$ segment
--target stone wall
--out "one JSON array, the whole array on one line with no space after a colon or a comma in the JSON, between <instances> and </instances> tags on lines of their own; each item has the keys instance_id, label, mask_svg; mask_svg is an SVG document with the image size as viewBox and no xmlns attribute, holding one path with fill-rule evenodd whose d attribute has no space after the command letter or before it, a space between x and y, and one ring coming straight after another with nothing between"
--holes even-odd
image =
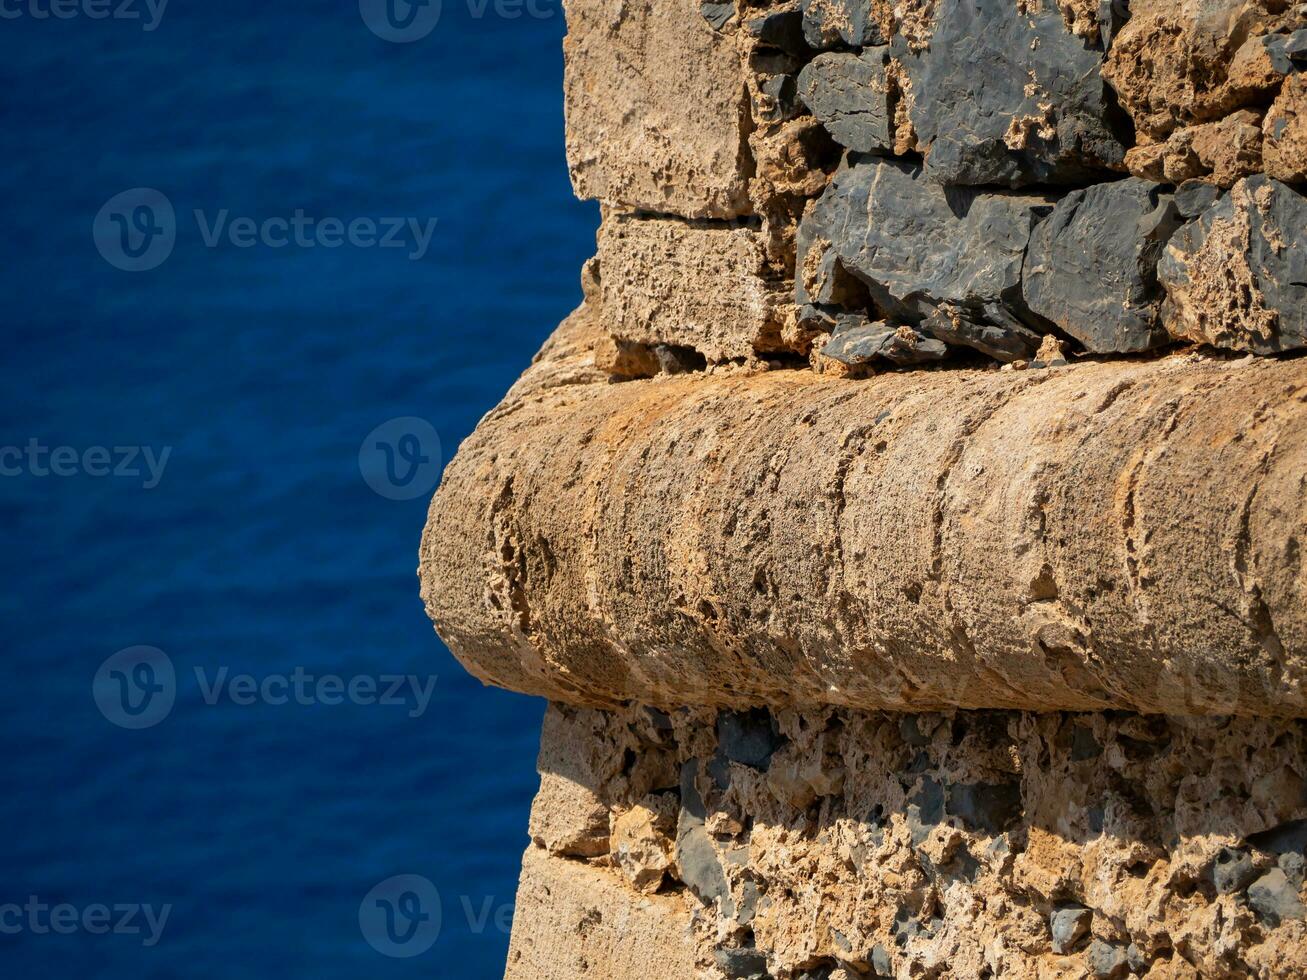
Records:
<instances>
[{"instance_id":1,"label":"stone wall","mask_svg":"<svg viewBox=\"0 0 1307 980\"><path fill-rule=\"evenodd\" d=\"M597 254L581 274L585 300L447 466L419 554L423 599L439 634L482 681L550 698L507 973L510 980L854 980L858 978L1307 978L1307 569L1307 357L1307 198L1307 5L1277 0L812 0L785 3L568 0L567 151L576 193L602 202Z\"/></svg>"}]
</instances>

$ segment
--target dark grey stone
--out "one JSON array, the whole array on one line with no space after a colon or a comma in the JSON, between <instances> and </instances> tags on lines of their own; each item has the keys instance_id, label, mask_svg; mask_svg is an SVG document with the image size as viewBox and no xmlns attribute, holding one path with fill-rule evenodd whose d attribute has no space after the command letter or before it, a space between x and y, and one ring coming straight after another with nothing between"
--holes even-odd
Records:
<instances>
[{"instance_id":1,"label":"dark grey stone","mask_svg":"<svg viewBox=\"0 0 1307 980\"><path fill-rule=\"evenodd\" d=\"M1270 57L1272 65L1276 71L1286 75L1295 72L1307 70L1307 27L1286 35L1268 35L1260 39Z\"/></svg>"},{"instance_id":2,"label":"dark grey stone","mask_svg":"<svg viewBox=\"0 0 1307 980\"><path fill-rule=\"evenodd\" d=\"M833 291L840 285L837 270L853 275L865 286L866 298L878 316L890 321L919 324L940 309L973 325L958 336L974 335L980 325L1014 332L1036 329L1043 323L1026 309L1021 292L1021 269L1033 227L1052 210L1052 201L1041 194L988 193L974 188L943 188L926 181L918 164L883 157L851 155L804 218L799 235L801 246L816 247L824 241L832 244L818 262L808 263L806 254L800 255L801 269L811 264L829 273L821 281ZM1002 345L983 338L984 347L1000 349ZM1012 343L1025 346L1029 338L1022 336ZM799 303L811 302L800 288Z\"/></svg>"},{"instance_id":3,"label":"dark grey stone","mask_svg":"<svg viewBox=\"0 0 1307 980\"><path fill-rule=\"evenodd\" d=\"M922 321L921 329L930 336L952 345L970 347L1003 362L1028 360L1040 349L1041 337L1009 312L1000 302L983 304L983 320L968 315L950 303L944 303Z\"/></svg>"},{"instance_id":4,"label":"dark grey stone","mask_svg":"<svg viewBox=\"0 0 1307 980\"><path fill-rule=\"evenodd\" d=\"M1247 892L1249 903L1262 919L1272 926L1277 926L1285 920L1307 918L1307 910L1299 898L1298 889L1288 878L1281 868L1272 869L1250 885Z\"/></svg>"},{"instance_id":5,"label":"dark grey stone","mask_svg":"<svg viewBox=\"0 0 1307 980\"><path fill-rule=\"evenodd\" d=\"M900 737L910 746L921 748L928 746L931 741L930 735L923 734L920 729L917 717L909 714L901 720L899 724Z\"/></svg>"},{"instance_id":6,"label":"dark grey stone","mask_svg":"<svg viewBox=\"0 0 1307 980\"><path fill-rule=\"evenodd\" d=\"M765 707L741 712L724 711L718 714L716 725L719 750L727 759L759 771L766 771L775 752L788 741L779 732L770 712Z\"/></svg>"},{"instance_id":7,"label":"dark grey stone","mask_svg":"<svg viewBox=\"0 0 1307 980\"><path fill-rule=\"evenodd\" d=\"M735 0L731 0L731 3L713 3L709 0L708 3L699 4L699 13L703 13L703 18L713 30L722 30L735 14Z\"/></svg>"},{"instance_id":8,"label":"dark grey stone","mask_svg":"<svg viewBox=\"0 0 1307 980\"><path fill-rule=\"evenodd\" d=\"M1165 294L1157 278L1157 266L1168 241L1183 221L1172 199L1156 184L1134 177L1074 191L1065 196L1033 233L1025 261L1023 285L1025 299L1031 310L1055 324L1094 353L1132 353L1151 349L1170 342L1160 316Z\"/></svg>"},{"instance_id":9,"label":"dark grey stone","mask_svg":"<svg viewBox=\"0 0 1307 980\"><path fill-rule=\"evenodd\" d=\"M810 49L805 40L803 24L803 13L799 10L770 12L749 18L745 24L745 28L754 39L762 44L778 48L793 56L804 58L810 54Z\"/></svg>"},{"instance_id":10,"label":"dark grey stone","mask_svg":"<svg viewBox=\"0 0 1307 980\"><path fill-rule=\"evenodd\" d=\"M1020 783L1016 781L990 783L956 784L950 788L948 807L948 813L959 818L968 828L978 828L995 835L1004 832L1019 820L1023 811L1023 801Z\"/></svg>"},{"instance_id":11,"label":"dark grey stone","mask_svg":"<svg viewBox=\"0 0 1307 980\"><path fill-rule=\"evenodd\" d=\"M837 46L862 47L887 43L887 39L880 26L874 19L870 0L802 0L803 28L807 43L814 49L826 49Z\"/></svg>"},{"instance_id":12,"label":"dark grey stone","mask_svg":"<svg viewBox=\"0 0 1307 980\"><path fill-rule=\"evenodd\" d=\"M1095 939L1090 944L1088 951L1088 964L1093 977L1097 980L1115 980L1126 975L1130 969L1127 951L1123 948Z\"/></svg>"},{"instance_id":13,"label":"dark grey stone","mask_svg":"<svg viewBox=\"0 0 1307 980\"><path fill-rule=\"evenodd\" d=\"M1233 271L1226 274L1230 287L1206 299L1202 310L1186 311L1176 304L1183 319L1203 317L1202 330L1216 346L1229 346L1265 355L1307 347L1307 250L1296 240L1307 226L1307 198L1290 186L1261 174L1245 179L1197 218L1176 231L1158 265L1158 277L1172 298L1185 295L1191 272L1190 265L1200 254L1213 232L1224 236L1232 224L1241 229L1247 227L1247 250L1236 264L1248 266L1238 283L1232 281ZM1245 322L1258 307L1274 314L1270 321L1253 330ZM1227 269L1237 258L1229 255L1222 264ZM1209 268L1207 278L1212 279L1217 273Z\"/></svg>"},{"instance_id":14,"label":"dark grey stone","mask_svg":"<svg viewBox=\"0 0 1307 980\"><path fill-rule=\"evenodd\" d=\"M879 321L873 321L861 314L842 314L837 319L837 324L831 338L823 349L823 354L850 366L862 366L881 360L900 365L911 365L940 360L947 356L948 350L945 344L921 333L909 326L895 326Z\"/></svg>"},{"instance_id":15,"label":"dark grey stone","mask_svg":"<svg viewBox=\"0 0 1307 980\"><path fill-rule=\"evenodd\" d=\"M765 954L755 949L733 949L719 948L714 951L714 957L719 968L726 977L732 980L761 980L769 976Z\"/></svg>"},{"instance_id":16,"label":"dark grey stone","mask_svg":"<svg viewBox=\"0 0 1307 980\"><path fill-rule=\"evenodd\" d=\"M1073 727L1071 751L1071 761L1076 762L1086 761L1101 756L1103 749L1090 729L1078 725Z\"/></svg>"},{"instance_id":17,"label":"dark grey stone","mask_svg":"<svg viewBox=\"0 0 1307 980\"><path fill-rule=\"evenodd\" d=\"M695 782L699 766L698 760L689 760L681 768L681 809L679 815L676 840L676 856L682 880L692 893L706 905L711 905L717 899L721 900L723 913L729 918L735 914L727 880L705 825L706 809Z\"/></svg>"},{"instance_id":18,"label":"dark grey stone","mask_svg":"<svg viewBox=\"0 0 1307 980\"><path fill-rule=\"evenodd\" d=\"M819 54L798 75L798 90L801 100L841 146L859 152L893 149L894 128L889 100L886 68L889 48L882 46L865 49L861 54L834 52Z\"/></svg>"},{"instance_id":19,"label":"dark grey stone","mask_svg":"<svg viewBox=\"0 0 1307 980\"><path fill-rule=\"evenodd\" d=\"M1057 4L1022 10L1010 0L940 0L936 10L934 35L925 51L913 52L903 37L893 39L893 53L905 65L914 95L909 113L927 161L927 176L942 184L1022 186L1037 183L1085 183L1122 169L1128 128L1101 75L1103 50L1067 30Z\"/></svg>"},{"instance_id":20,"label":"dark grey stone","mask_svg":"<svg viewBox=\"0 0 1307 980\"><path fill-rule=\"evenodd\" d=\"M1181 217L1190 220L1200 215L1219 200L1223 192L1217 185L1200 179L1192 179L1184 182L1177 187L1174 196L1174 202Z\"/></svg>"},{"instance_id":21,"label":"dark grey stone","mask_svg":"<svg viewBox=\"0 0 1307 980\"><path fill-rule=\"evenodd\" d=\"M701 7L701 14L714 30L720 31L735 14L735 2L702 2Z\"/></svg>"},{"instance_id":22,"label":"dark grey stone","mask_svg":"<svg viewBox=\"0 0 1307 980\"><path fill-rule=\"evenodd\" d=\"M1092 920L1092 910L1079 905L1067 905L1055 909L1050 916L1049 923L1054 951L1061 954L1069 953L1079 940L1088 933Z\"/></svg>"},{"instance_id":23,"label":"dark grey stone","mask_svg":"<svg viewBox=\"0 0 1307 980\"><path fill-rule=\"evenodd\" d=\"M1217 854L1212 867L1213 884L1219 894L1232 894L1243 890L1256 878L1258 874L1250 855L1245 851L1227 847L1221 849Z\"/></svg>"},{"instance_id":24,"label":"dark grey stone","mask_svg":"<svg viewBox=\"0 0 1307 980\"><path fill-rule=\"evenodd\" d=\"M940 783L932 777L926 776L921 779L920 788L907 800L907 817L911 832L913 843L918 844L928 836L932 828L940 823L943 817L944 792Z\"/></svg>"}]
</instances>

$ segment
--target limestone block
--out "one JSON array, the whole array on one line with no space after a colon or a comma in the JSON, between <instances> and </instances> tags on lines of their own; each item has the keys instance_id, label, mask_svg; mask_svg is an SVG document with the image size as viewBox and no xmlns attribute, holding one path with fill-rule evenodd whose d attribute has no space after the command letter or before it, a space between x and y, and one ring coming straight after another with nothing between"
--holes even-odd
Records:
<instances>
[{"instance_id":1,"label":"limestone block","mask_svg":"<svg viewBox=\"0 0 1307 980\"><path fill-rule=\"evenodd\" d=\"M747 100L740 58L733 39L712 29L693 0L630 3L626 0L567 0L566 10L569 32L564 42L568 162L577 196L691 218L727 218L749 213L748 184L749 173Z\"/></svg>"}]
</instances>

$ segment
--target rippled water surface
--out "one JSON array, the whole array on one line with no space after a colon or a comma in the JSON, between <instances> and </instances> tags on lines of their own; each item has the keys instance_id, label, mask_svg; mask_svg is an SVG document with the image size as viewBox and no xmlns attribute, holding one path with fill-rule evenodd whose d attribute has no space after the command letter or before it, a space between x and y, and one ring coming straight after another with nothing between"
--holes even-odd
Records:
<instances>
[{"instance_id":1,"label":"rippled water surface","mask_svg":"<svg viewBox=\"0 0 1307 980\"><path fill-rule=\"evenodd\" d=\"M360 469L360 447L372 431L395 417L428 419L448 456L518 374L543 338L580 298L576 270L592 249L596 210L571 199L562 149L560 10L539 0L526 9L445 1L438 25L419 41L389 44L367 28L357 3L171 0L153 31L141 20L91 18L95 0L81 0L68 20L42 16L47 0L7 0L0 24L0 187L5 233L0 288L6 382L0 402L0 446L23 450L0 458L5 683L0 686L0 907L0 975L8 977L491 977L499 974L531 793L540 702L483 688L464 674L434 636L420 606L414 569L426 498L373 492ZM427 248L331 247L207 235L218 220L294 218L437 220ZM137 730L120 727L97 706L92 682L108 656L141 644L163 650L176 673L175 702L159 723ZM360 906L378 884L400 873L425 879L439 892L437 937L411 959L382 956L360 925ZM175 209L175 247L154 270L121 272L93 222L111 197L140 186L158 190ZM290 678L437 676L429 705L278 701L276 687L207 702L206 689L219 677ZM155 945L143 920L101 933L84 915L98 904L171 907ZM118 446L170 452L154 486L138 455L139 476L99 476L101 446L119 466ZM31 902L74 908L77 924L56 932ZM61 477L27 447L76 451ZM398 440L391 465L403 468L413 445Z\"/></svg>"}]
</instances>

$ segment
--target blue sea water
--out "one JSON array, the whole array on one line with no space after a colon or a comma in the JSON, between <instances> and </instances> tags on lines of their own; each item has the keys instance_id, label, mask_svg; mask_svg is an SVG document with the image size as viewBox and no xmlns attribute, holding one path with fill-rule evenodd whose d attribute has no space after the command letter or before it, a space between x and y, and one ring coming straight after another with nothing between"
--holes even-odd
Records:
<instances>
[{"instance_id":1,"label":"blue sea water","mask_svg":"<svg viewBox=\"0 0 1307 980\"><path fill-rule=\"evenodd\" d=\"M500 975L534 775L541 702L479 686L437 640L421 608L414 570L427 497L384 492L387 480L434 447L396 441L393 471L359 463L366 437L392 418L419 417L435 427L446 459L514 379L555 324L579 301L578 266L592 251L597 209L572 200L563 153L560 5L446 0L434 30L412 43L389 43L367 28L357 0L171 0L153 31L143 21L90 15L125 1L74 0L69 18L46 16L51 0L3 0L0 33L0 194L4 223L0 286L4 373L0 445L25 451L0 457L5 672L0 695L0 976L16 978L494 977ZM341 703L207 702L196 671L212 681L224 667L229 677L437 675L430 706ZM292 218L298 210L315 219L436 218L429 250L365 247L204 241L214 220ZM175 704L152 728L120 728L92 695L97 672L113 653L143 644L163 650L176 671ZM130 273L112 265L92 227L106 202L132 188L155 188L175 208L175 247L155 269ZM360 907L378 883L401 873L427 880L439 891L438 933L419 956L385 956L360 925ZM160 477L98 476L93 447L171 448ZM127 924L102 935L84 913L95 905L171 907L156 944ZM78 454L62 477L25 449L33 443ZM32 902L72 907L77 924L55 931Z\"/></svg>"}]
</instances>

